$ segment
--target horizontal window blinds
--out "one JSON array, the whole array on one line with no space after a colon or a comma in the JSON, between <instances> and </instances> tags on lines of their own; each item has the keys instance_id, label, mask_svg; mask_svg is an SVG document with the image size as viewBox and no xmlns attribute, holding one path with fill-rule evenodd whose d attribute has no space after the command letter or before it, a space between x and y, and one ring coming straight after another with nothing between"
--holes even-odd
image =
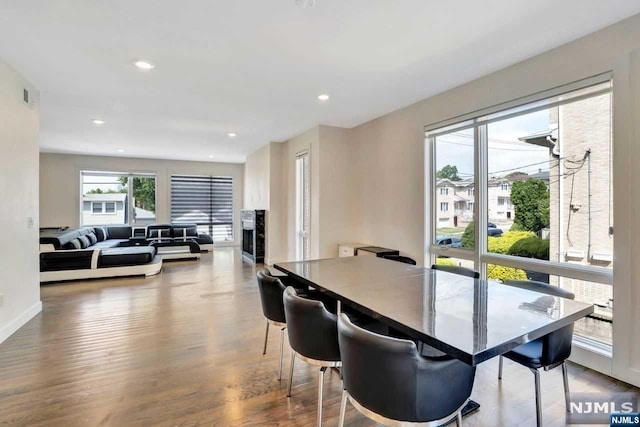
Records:
<instances>
[{"instance_id":1,"label":"horizontal window blinds","mask_svg":"<svg viewBox=\"0 0 640 427\"><path fill-rule=\"evenodd\" d=\"M210 234L215 241L233 241L233 179L229 177L183 175L171 175L171 222L177 224L197 224L199 232Z\"/></svg>"}]
</instances>

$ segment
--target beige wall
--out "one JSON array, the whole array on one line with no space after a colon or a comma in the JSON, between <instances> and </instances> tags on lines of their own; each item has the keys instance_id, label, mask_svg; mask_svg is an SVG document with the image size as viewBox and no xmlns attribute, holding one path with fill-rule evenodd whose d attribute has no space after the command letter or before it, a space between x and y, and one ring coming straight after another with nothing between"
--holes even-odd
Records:
<instances>
[{"instance_id":1,"label":"beige wall","mask_svg":"<svg viewBox=\"0 0 640 427\"><path fill-rule=\"evenodd\" d=\"M338 243L354 241L357 236L355 229L355 214L353 165L352 146L349 140L351 130L327 126L319 126L319 171L316 175L319 182L319 222L317 239L320 258L332 258L338 256Z\"/></svg>"},{"instance_id":2,"label":"beige wall","mask_svg":"<svg viewBox=\"0 0 640 427\"><path fill-rule=\"evenodd\" d=\"M0 244L0 269L2 276L0 283L0 293L2 297L0 308L0 343L9 336L41 310L39 281L38 246L38 152L39 114L37 103L38 93L8 65L0 60L0 147L2 151L0 158L0 229L4 230L2 246ZM23 88L29 89L32 102L29 106L23 100ZM30 217L32 221L31 227L29 223Z\"/></svg>"},{"instance_id":3,"label":"beige wall","mask_svg":"<svg viewBox=\"0 0 640 427\"><path fill-rule=\"evenodd\" d=\"M268 263L295 259L295 158L300 153L308 150L310 163L311 205L310 258L325 258L336 257L338 253L337 245L341 242L354 240L353 214L354 204L352 199L353 189L351 166L352 158L348 135L349 130L326 126L318 126L284 143L271 143L249 155L245 164L245 205L252 209L268 209L267 252L266 259ZM259 206L255 200L265 200Z\"/></svg>"},{"instance_id":4,"label":"beige wall","mask_svg":"<svg viewBox=\"0 0 640 427\"><path fill-rule=\"evenodd\" d=\"M234 245L240 245L240 231L239 216L242 205L244 184L244 165L225 163L176 161L130 158L72 155L42 153L40 157L40 222L43 227L65 226L76 227L80 225L80 174L81 170L129 172L144 172L156 174L156 214L158 223L170 223L170 175L175 174L198 174L228 176L233 177L234 193Z\"/></svg>"},{"instance_id":5,"label":"beige wall","mask_svg":"<svg viewBox=\"0 0 640 427\"><path fill-rule=\"evenodd\" d=\"M271 144L267 144L247 157L245 164L244 175L244 200L243 209L268 209L270 202L270 160Z\"/></svg>"}]
</instances>

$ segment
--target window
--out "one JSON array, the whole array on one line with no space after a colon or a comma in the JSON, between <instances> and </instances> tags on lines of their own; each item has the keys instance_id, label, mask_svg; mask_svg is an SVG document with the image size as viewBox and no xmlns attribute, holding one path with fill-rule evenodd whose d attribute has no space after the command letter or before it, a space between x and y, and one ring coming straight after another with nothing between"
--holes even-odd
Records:
<instances>
[{"instance_id":1,"label":"window","mask_svg":"<svg viewBox=\"0 0 640 427\"><path fill-rule=\"evenodd\" d=\"M435 177L434 188L440 187L440 191L434 191L431 197L435 202L432 208L432 217L438 219L432 242L436 245L447 246L439 243L439 239L446 237L461 239L469 224L473 223L475 214L472 203L471 208L467 206L475 201L474 195L474 176L475 172L474 157L474 129L467 129L437 136L433 140L432 150L435 163L433 167ZM447 218L441 213L449 211L449 202L452 198L447 197L449 187L454 188L454 206L455 212ZM473 247L474 243L473 239L464 238L468 245L464 248Z\"/></svg>"},{"instance_id":2,"label":"window","mask_svg":"<svg viewBox=\"0 0 640 427\"><path fill-rule=\"evenodd\" d=\"M469 202L467 205L467 210L472 211L474 210L474 204L473 202Z\"/></svg>"},{"instance_id":3,"label":"window","mask_svg":"<svg viewBox=\"0 0 640 427\"><path fill-rule=\"evenodd\" d=\"M233 179L229 177L201 176L188 175L171 175L171 222L175 224L197 224L199 232L210 234L215 242L233 241L234 237L233 232L234 217L233 206Z\"/></svg>"},{"instance_id":4,"label":"window","mask_svg":"<svg viewBox=\"0 0 640 427\"><path fill-rule=\"evenodd\" d=\"M473 198L482 214L465 225L461 242L462 249L444 248L436 242L431 246L432 256L451 256L476 262L482 277L497 280L512 278L539 280L567 289L576 294L576 300L594 303L597 315L576 324L576 335L595 345L610 345L613 314L612 287L613 280L612 113L611 77L607 75L570 85L565 91L558 89L547 96L519 106L502 109L494 108L485 114L426 131L427 141L433 151L432 180L434 186L452 169L443 170L444 165L456 166L457 178L471 180L478 191ZM442 235L443 224L439 221L432 225L434 235ZM437 198L433 196L433 206L443 206ZM483 225L474 227L474 221Z\"/></svg>"},{"instance_id":5,"label":"window","mask_svg":"<svg viewBox=\"0 0 640 427\"><path fill-rule=\"evenodd\" d=\"M156 198L155 175L111 172L81 171L81 180L82 197L81 204L81 226L104 225L143 225L156 223L155 204Z\"/></svg>"}]
</instances>

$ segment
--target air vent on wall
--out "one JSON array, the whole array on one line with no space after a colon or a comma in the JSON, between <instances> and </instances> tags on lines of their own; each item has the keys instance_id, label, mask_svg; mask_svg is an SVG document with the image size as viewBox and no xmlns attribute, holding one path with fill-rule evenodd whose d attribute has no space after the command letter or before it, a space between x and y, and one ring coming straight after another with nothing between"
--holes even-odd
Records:
<instances>
[{"instance_id":1,"label":"air vent on wall","mask_svg":"<svg viewBox=\"0 0 640 427\"><path fill-rule=\"evenodd\" d=\"M28 104L29 102L29 93L27 89L23 89L23 98L24 102Z\"/></svg>"}]
</instances>

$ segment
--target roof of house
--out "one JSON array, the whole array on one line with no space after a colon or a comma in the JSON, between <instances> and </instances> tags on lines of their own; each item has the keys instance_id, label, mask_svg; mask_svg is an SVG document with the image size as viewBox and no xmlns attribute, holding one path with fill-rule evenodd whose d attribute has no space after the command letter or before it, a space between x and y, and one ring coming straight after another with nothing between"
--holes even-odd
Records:
<instances>
[{"instance_id":1,"label":"roof of house","mask_svg":"<svg viewBox=\"0 0 640 427\"><path fill-rule=\"evenodd\" d=\"M86 201L104 202L109 201L119 201L124 202L127 196L127 193L93 193L89 194L83 194L83 200Z\"/></svg>"}]
</instances>

